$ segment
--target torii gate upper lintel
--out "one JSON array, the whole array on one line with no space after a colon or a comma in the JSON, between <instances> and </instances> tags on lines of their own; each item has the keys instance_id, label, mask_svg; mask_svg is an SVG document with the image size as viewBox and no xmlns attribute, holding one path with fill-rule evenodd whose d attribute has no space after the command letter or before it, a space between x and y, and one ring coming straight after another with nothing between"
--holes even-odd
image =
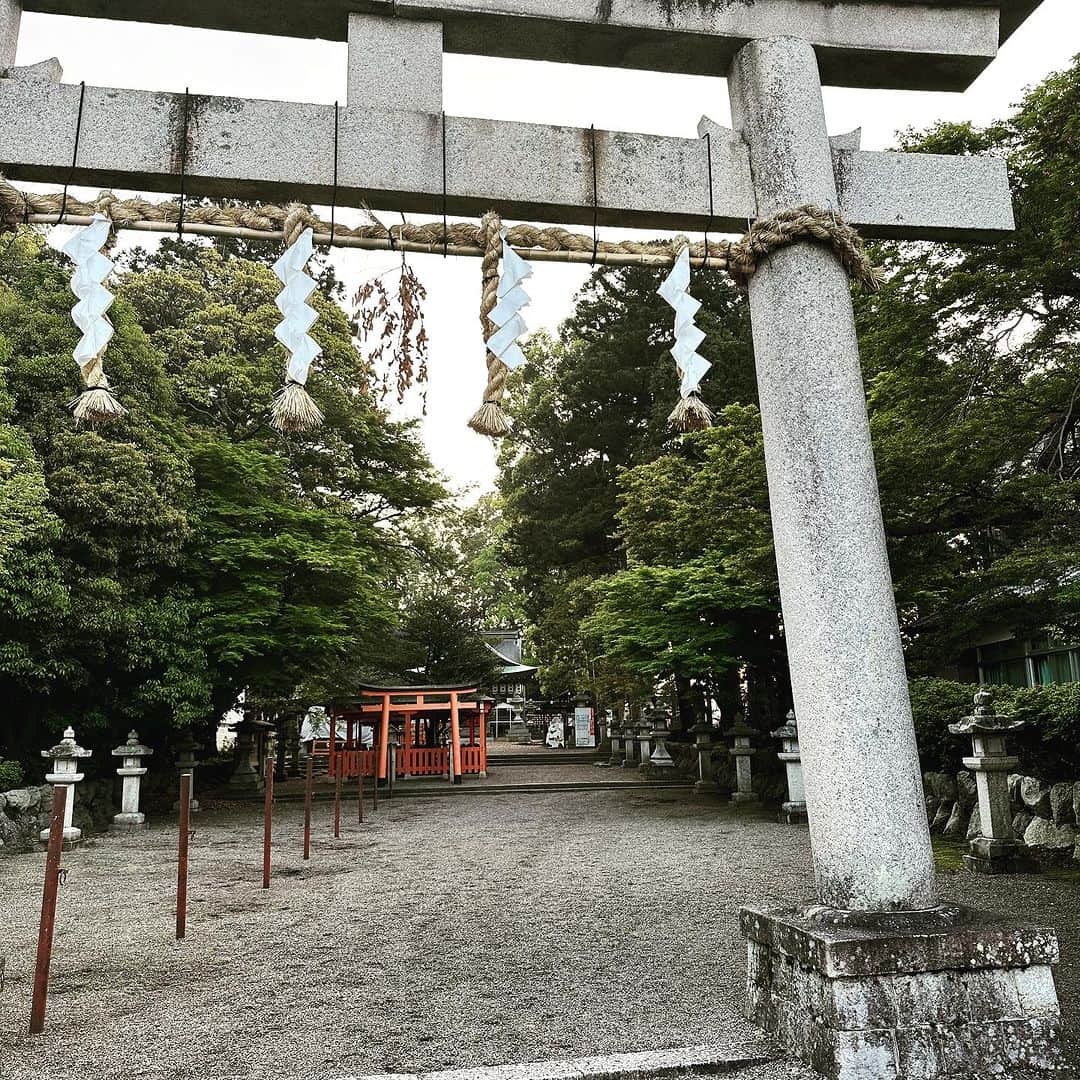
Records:
<instances>
[{"instance_id":1,"label":"torii gate upper lintel","mask_svg":"<svg viewBox=\"0 0 1080 1080\"><path fill-rule=\"evenodd\" d=\"M457 212L498 207L503 214L555 222L704 229L711 219L717 231L807 204L838 212L868 235L949 238L998 235L1014 226L1004 164L993 160L865 152L827 135L821 82L959 90L992 60L1000 40L1037 6L1036 0L905 2L874 0L333 0L278 4L190 0L181 20L198 25L341 36L343 19L349 42L349 98L342 120L338 202L432 211L442 202L442 137L447 141L447 206ZM833 252L818 244L800 243L773 252L748 282L778 572L802 754L819 904L777 911L745 909L751 1014L794 1052L834 1078L984 1076L1022 1063L1031 1074L1058 1064L1052 967L1058 955L1054 934L939 905L903 656L882 521L848 277ZM710 194L701 141L565 128L442 116L441 69L444 50L727 75L734 132L706 123L714 156ZM328 152L333 110L321 106L199 97L184 150L189 193L255 195L282 192L326 202L333 161ZM76 179L175 191L179 140L177 95L89 88ZM0 159L10 176L63 182L70 176L78 90L16 70L0 84ZM109 16L171 21L165 0L109 0ZM13 62L19 0L0 0L0 69ZM25 9L100 16L103 0L26 0Z\"/></svg>"}]
</instances>

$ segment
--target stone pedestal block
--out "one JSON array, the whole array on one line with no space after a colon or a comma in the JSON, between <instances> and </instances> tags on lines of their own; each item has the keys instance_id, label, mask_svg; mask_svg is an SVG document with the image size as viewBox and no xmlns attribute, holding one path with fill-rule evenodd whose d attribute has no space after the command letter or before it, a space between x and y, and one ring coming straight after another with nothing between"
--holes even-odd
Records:
<instances>
[{"instance_id":1,"label":"stone pedestal block","mask_svg":"<svg viewBox=\"0 0 1080 1080\"><path fill-rule=\"evenodd\" d=\"M637 733L636 728L631 721L624 730L624 756L621 766L625 768L633 768L635 765L635 751L637 743Z\"/></svg>"},{"instance_id":2,"label":"stone pedestal block","mask_svg":"<svg viewBox=\"0 0 1080 1080\"><path fill-rule=\"evenodd\" d=\"M608 763L612 766L620 766L624 758L622 731L620 727L613 725L611 728L610 740L611 748L611 755Z\"/></svg>"},{"instance_id":3,"label":"stone pedestal block","mask_svg":"<svg viewBox=\"0 0 1080 1080\"><path fill-rule=\"evenodd\" d=\"M1055 932L959 908L877 914L809 907L769 911L745 908L741 922L748 941L748 1011L750 1018L775 1036L787 1050L820 1073L835 1080L977 1080L993 1076L1036 1078L1062 1075L1064 1064L1058 1041L1060 1011L1051 969L1059 960Z\"/></svg>"}]
</instances>

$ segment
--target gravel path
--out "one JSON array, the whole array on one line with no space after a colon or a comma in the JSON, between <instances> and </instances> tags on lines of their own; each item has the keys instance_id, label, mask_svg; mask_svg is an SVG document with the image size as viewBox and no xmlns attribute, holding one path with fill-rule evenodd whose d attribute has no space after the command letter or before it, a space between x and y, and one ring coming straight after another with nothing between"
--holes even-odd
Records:
<instances>
[{"instance_id":1,"label":"gravel path","mask_svg":"<svg viewBox=\"0 0 1080 1080\"><path fill-rule=\"evenodd\" d=\"M316 807L316 841L310 865L300 860L302 807L282 803L276 814L275 880L269 893L261 891L261 824L256 807L224 804L198 815L192 857L187 941L173 942L174 835L158 828L134 838L106 838L64 858L71 874L61 893L48 1031L34 1040L25 1035L40 898L41 856L0 859L0 955L7 958L6 988L0 994L0 1076L7 1080L268 1080L330 1080L349 1075L530 1061L706 1043L767 1046L741 1017L745 950L736 915L743 900L778 901L812 894L807 833L671 791L627 791L396 800L361 828L349 814L340 841L331 839L328 806ZM1077 1035L1080 923L1074 884L1040 879L978 880L960 874L944 880L948 896L1056 923L1065 953L1059 980L1073 1040ZM779 1061L739 1073L741 1080L806 1080L806 1071Z\"/></svg>"}]
</instances>

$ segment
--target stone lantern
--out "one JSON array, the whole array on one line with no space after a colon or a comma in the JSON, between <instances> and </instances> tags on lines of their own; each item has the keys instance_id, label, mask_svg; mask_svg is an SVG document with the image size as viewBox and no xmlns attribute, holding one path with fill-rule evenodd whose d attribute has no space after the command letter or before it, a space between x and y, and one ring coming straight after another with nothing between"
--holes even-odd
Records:
<instances>
[{"instance_id":1,"label":"stone lantern","mask_svg":"<svg viewBox=\"0 0 1080 1080\"><path fill-rule=\"evenodd\" d=\"M652 747L651 745L653 725L652 718L654 707L651 703L643 709L637 725L637 732L636 737L639 748L639 753L638 757L639 767L647 764L651 756Z\"/></svg>"},{"instance_id":2,"label":"stone lantern","mask_svg":"<svg viewBox=\"0 0 1080 1080\"><path fill-rule=\"evenodd\" d=\"M731 802L737 805L756 803L760 801L752 787L752 772L751 759L755 752L752 741L755 732L745 721L740 713L731 728L724 735L733 739L734 745L729 751L736 761L736 788L731 797Z\"/></svg>"},{"instance_id":3,"label":"stone lantern","mask_svg":"<svg viewBox=\"0 0 1080 1080\"><path fill-rule=\"evenodd\" d=\"M235 767L228 781L230 791L242 794L252 794L262 792L264 785L261 766L263 758L261 751L267 730L273 727L270 723L252 716L245 716L235 727L236 738L235 759Z\"/></svg>"},{"instance_id":4,"label":"stone lantern","mask_svg":"<svg viewBox=\"0 0 1080 1080\"><path fill-rule=\"evenodd\" d=\"M637 731L635 722L632 716L632 710L628 709L625 716L623 731L624 755L621 767L633 768L635 763L635 751L637 743Z\"/></svg>"},{"instance_id":5,"label":"stone lantern","mask_svg":"<svg viewBox=\"0 0 1080 1080\"><path fill-rule=\"evenodd\" d=\"M621 766L624 757L623 742L623 723L614 712L609 727L609 735L611 747L611 752L608 764L612 766Z\"/></svg>"},{"instance_id":6,"label":"stone lantern","mask_svg":"<svg viewBox=\"0 0 1080 1080\"><path fill-rule=\"evenodd\" d=\"M649 771L654 769L664 771L674 768L675 764L666 746L666 741L671 735L669 722L671 715L668 707L657 705L650 711L653 724L651 732L654 748L648 762Z\"/></svg>"},{"instance_id":7,"label":"stone lantern","mask_svg":"<svg viewBox=\"0 0 1080 1080\"><path fill-rule=\"evenodd\" d=\"M74 729L70 726L64 730L61 742L46 750L41 751L41 756L52 760L52 770L45 776L45 780L53 786L65 786L68 790L63 825L63 839L65 847L74 847L81 839L81 830L73 825L73 815L75 790L74 785L83 779L85 774L78 771L80 759L92 757L92 752L76 744ZM48 842L50 829L46 828L39 833L41 841Z\"/></svg>"},{"instance_id":8,"label":"stone lantern","mask_svg":"<svg viewBox=\"0 0 1080 1080\"><path fill-rule=\"evenodd\" d=\"M112 756L122 757L122 764L117 770L117 775L123 779L121 808L121 812L114 816L110 831L119 832L135 831L146 827L145 814L139 811L141 778L149 771L142 764L142 759L151 756L155 751L140 743L136 730L131 730L126 743L112 750Z\"/></svg>"},{"instance_id":9,"label":"stone lantern","mask_svg":"<svg viewBox=\"0 0 1080 1080\"><path fill-rule=\"evenodd\" d=\"M701 794L715 793L719 791L719 786L716 781L712 758L713 750L713 725L707 722L700 721L692 727L691 731L695 737L695 748L697 752L699 777L694 786L695 792Z\"/></svg>"},{"instance_id":10,"label":"stone lantern","mask_svg":"<svg viewBox=\"0 0 1080 1080\"><path fill-rule=\"evenodd\" d=\"M188 731L176 746L177 755L176 766L179 777L186 775L190 776L190 788L191 796L189 806L189 812L194 813L200 811L200 805L195 796L195 770L200 763L197 756L202 747ZM173 810L178 811L180 807L179 797L174 803Z\"/></svg>"},{"instance_id":11,"label":"stone lantern","mask_svg":"<svg viewBox=\"0 0 1080 1080\"><path fill-rule=\"evenodd\" d=\"M965 766L975 773L979 812L980 834L969 842L970 853L963 858L972 871L988 874L1016 873L1030 869L1025 847L1013 831L1008 782L1008 775L1017 769L1020 760L1006 752L1006 735L1024 728L1026 722L995 713L992 691L983 687L974 697L974 713L948 728L952 734L970 736L973 743L973 755L963 759Z\"/></svg>"},{"instance_id":12,"label":"stone lantern","mask_svg":"<svg viewBox=\"0 0 1080 1080\"><path fill-rule=\"evenodd\" d=\"M788 800L782 804L779 821L790 825L805 822L807 818L804 781L797 722L794 710L789 710L784 725L771 733L773 738L782 740L782 748L778 756L779 760L785 764L787 777Z\"/></svg>"}]
</instances>

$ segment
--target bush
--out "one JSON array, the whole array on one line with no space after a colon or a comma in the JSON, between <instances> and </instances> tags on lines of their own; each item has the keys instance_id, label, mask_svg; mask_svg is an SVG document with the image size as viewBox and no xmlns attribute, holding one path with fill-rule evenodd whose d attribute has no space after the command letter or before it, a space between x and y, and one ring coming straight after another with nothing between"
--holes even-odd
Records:
<instances>
[{"instance_id":1,"label":"bush","mask_svg":"<svg viewBox=\"0 0 1080 1080\"><path fill-rule=\"evenodd\" d=\"M0 757L0 793L20 787L24 781L24 772L22 766L17 762Z\"/></svg>"},{"instance_id":2,"label":"bush","mask_svg":"<svg viewBox=\"0 0 1080 1080\"><path fill-rule=\"evenodd\" d=\"M993 686L995 710L1026 721L1027 726L1010 739L1010 751L1020 758L1019 770L1051 782L1059 780L1080 780L1080 682L1023 689L1006 686ZM947 727L972 712L977 685L924 677L910 682L910 691L921 764L924 771L956 772L963 768L961 759L971 752L970 738L950 735Z\"/></svg>"}]
</instances>

